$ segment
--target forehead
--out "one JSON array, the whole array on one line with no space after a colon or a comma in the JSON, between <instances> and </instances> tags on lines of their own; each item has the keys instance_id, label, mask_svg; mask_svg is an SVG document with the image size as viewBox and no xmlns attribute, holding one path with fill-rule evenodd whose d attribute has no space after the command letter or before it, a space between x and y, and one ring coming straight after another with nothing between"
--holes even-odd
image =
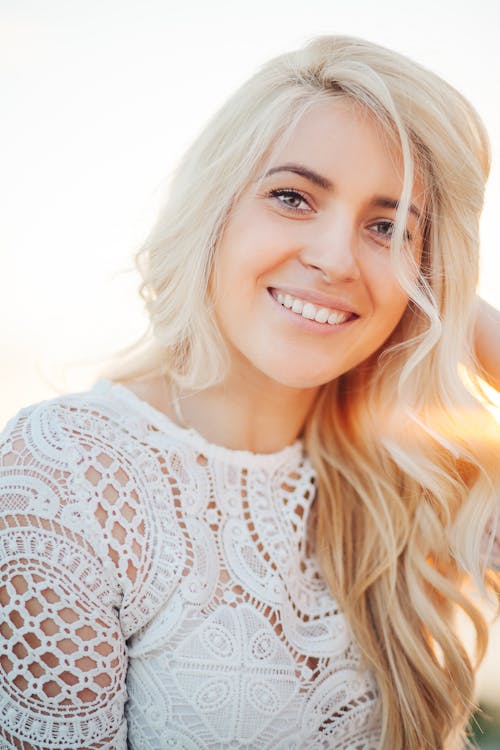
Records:
<instances>
[{"instance_id":1,"label":"forehead","mask_svg":"<svg viewBox=\"0 0 500 750\"><path fill-rule=\"evenodd\" d=\"M284 140L272 149L271 160L281 159L291 153L306 156L316 162L316 166L328 167L331 161L341 162L343 154L348 152L352 167L361 166L363 156L371 155L369 164L364 163L365 168L375 161L379 161L402 176L402 162L401 149L387 127L366 107L346 96L338 96L312 105L300 118L296 124L286 135ZM360 158L353 159L358 152Z\"/></svg>"}]
</instances>

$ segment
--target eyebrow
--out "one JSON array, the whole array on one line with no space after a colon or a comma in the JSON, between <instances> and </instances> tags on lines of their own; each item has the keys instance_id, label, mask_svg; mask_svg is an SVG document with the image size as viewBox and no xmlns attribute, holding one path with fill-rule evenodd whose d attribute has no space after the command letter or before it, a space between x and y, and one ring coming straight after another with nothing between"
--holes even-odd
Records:
<instances>
[{"instance_id":1,"label":"eyebrow","mask_svg":"<svg viewBox=\"0 0 500 750\"><path fill-rule=\"evenodd\" d=\"M398 209L401 201L382 197L375 197L371 202L373 206L378 207L394 209ZM409 206L408 211L412 214L419 220L421 219L421 213L412 202Z\"/></svg>"},{"instance_id":2,"label":"eyebrow","mask_svg":"<svg viewBox=\"0 0 500 750\"><path fill-rule=\"evenodd\" d=\"M332 182L327 178L312 170L300 164L288 163L270 169L263 175L263 179L280 172L291 172L299 175L305 178L314 184L325 190L333 190L334 186ZM379 196L375 196L371 202L374 207L388 208L397 210L400 204L399 200ZM417 219L421 219L421 213L412 202L409 207L409 212L414 215Z\"/></svg>"},{"instance_id":3,"label":"eyebrow","mask_svg":"<svg viewBox=\"0 0 500 750\"><path fill-rule=\"evenodd\" d=\"M333 183L325 177L320 175L316 172L302 165L296 164L287 164L279 166L270 169L265 173L264 178L268 177L276 173L283 172L291 172L302 176L318 186L326 190L333 190Z\"/></svg>"}]
</instances>

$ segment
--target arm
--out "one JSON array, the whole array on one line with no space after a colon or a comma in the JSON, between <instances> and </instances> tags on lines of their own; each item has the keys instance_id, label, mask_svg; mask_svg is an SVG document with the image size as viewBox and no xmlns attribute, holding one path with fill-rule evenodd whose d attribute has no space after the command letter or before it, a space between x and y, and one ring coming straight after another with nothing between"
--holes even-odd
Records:
<instances>
[{"instance_id":1,"label":"arm","mask_svg":"<svg viewBox=\"0 0 500 750\"><path fill-rule=\"evenodd\" d=\"M85 504L75 495L71 465L65 458L67 451L51 418L36 420L21 413L20 417L11 421L0 436L0 645L0 747L24 750L58 750L71 747L81 750L125 750L127 727L124 713L127 660L126 646L119 619L120 593L109 572L109 567L94 549L95 535L84 517Z\"/></svg>"},{"instance_id":2,"label":"arm","mask_svg":"<svg viewBox=\"0 0 500 750\"><path fill-rule=\"evenodd\" d=\"M477 311L474 335L475 354L483 371L481 374L486 382L500 392L500 312L478 297L477 302ZM488 567L500 571L500 528L497 527L497 531L492 541L490 536L494 530L490 527L483 543L483 551L487 553Z\"/></svg>"},{"instance_id":3,"label":"arm","mask_svg":"<svg viewBox=\"0 0 500 750\"><path fill-rule=\"evenodd\" d=\"M483 371L482 376L486 382L498 391L500 391L500 312L478 297L476 322L474 332L474 337L475 353Z\"/></svg>"}]
</instances>

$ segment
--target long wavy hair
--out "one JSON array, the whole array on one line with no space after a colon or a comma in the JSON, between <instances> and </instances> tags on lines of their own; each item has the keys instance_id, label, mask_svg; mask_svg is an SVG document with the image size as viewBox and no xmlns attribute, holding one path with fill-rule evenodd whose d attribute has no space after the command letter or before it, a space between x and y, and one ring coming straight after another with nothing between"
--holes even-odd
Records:
<instances>
[{"instance_id":1,"label":"long wavy hair","mask_svg":"<svg viewBox=\"0 0 500 750\"><path fill-rule=\"evenodd\" d=\"M410 301L396 329L375 355L322 388L305 425L304 441L319 478L309 537L329 588L347 617L354 636L379 685L382 729L381 748L415 750L463 747L474 698L474 674L487 645L487 623L474 601L470 586L499 600L499 576L488 568L488 555L498 517L498 428L478 394L472 335L478 267L479 221L489 164L488 140L480 118L463 96L433 73L393 51L356 38L325 36L268 62L225 103L184 156L172 178L168 202L135 260L142 277L141 292L151 323L143 338L116 358L106 376L123 381L159 372L181 389L202 389L224 380L229 358L214 317L211 279L217 267L217 248L233 204L267 159L283 144L305 112L327 97L348 96L374 114L401 151L405 174L391 251L398 278ZM420 265L414 269L403 239L406 216L416 173L425 187L425 239ZM456 619L460 611L469 618L477 635L474 654L464 648Z\"/></svg>"}]
</instances>

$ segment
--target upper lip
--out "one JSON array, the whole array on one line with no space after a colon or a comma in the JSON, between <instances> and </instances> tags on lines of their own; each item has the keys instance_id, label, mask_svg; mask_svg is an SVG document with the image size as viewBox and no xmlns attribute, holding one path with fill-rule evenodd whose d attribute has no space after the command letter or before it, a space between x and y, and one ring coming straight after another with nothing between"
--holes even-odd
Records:
<instances>
[{"instance_id":1,"label":"upper lip","mask_svg":"<svg viewBox=\"0 0 500 750\"><path fill-rule=\"evenodd\" d=\"M339 298L331 297L316 291L286 286L275 286L269 288L273 291L289 295L323 307L358 315L357 310L348 302Z\"/></svg>"}]
</instances>

